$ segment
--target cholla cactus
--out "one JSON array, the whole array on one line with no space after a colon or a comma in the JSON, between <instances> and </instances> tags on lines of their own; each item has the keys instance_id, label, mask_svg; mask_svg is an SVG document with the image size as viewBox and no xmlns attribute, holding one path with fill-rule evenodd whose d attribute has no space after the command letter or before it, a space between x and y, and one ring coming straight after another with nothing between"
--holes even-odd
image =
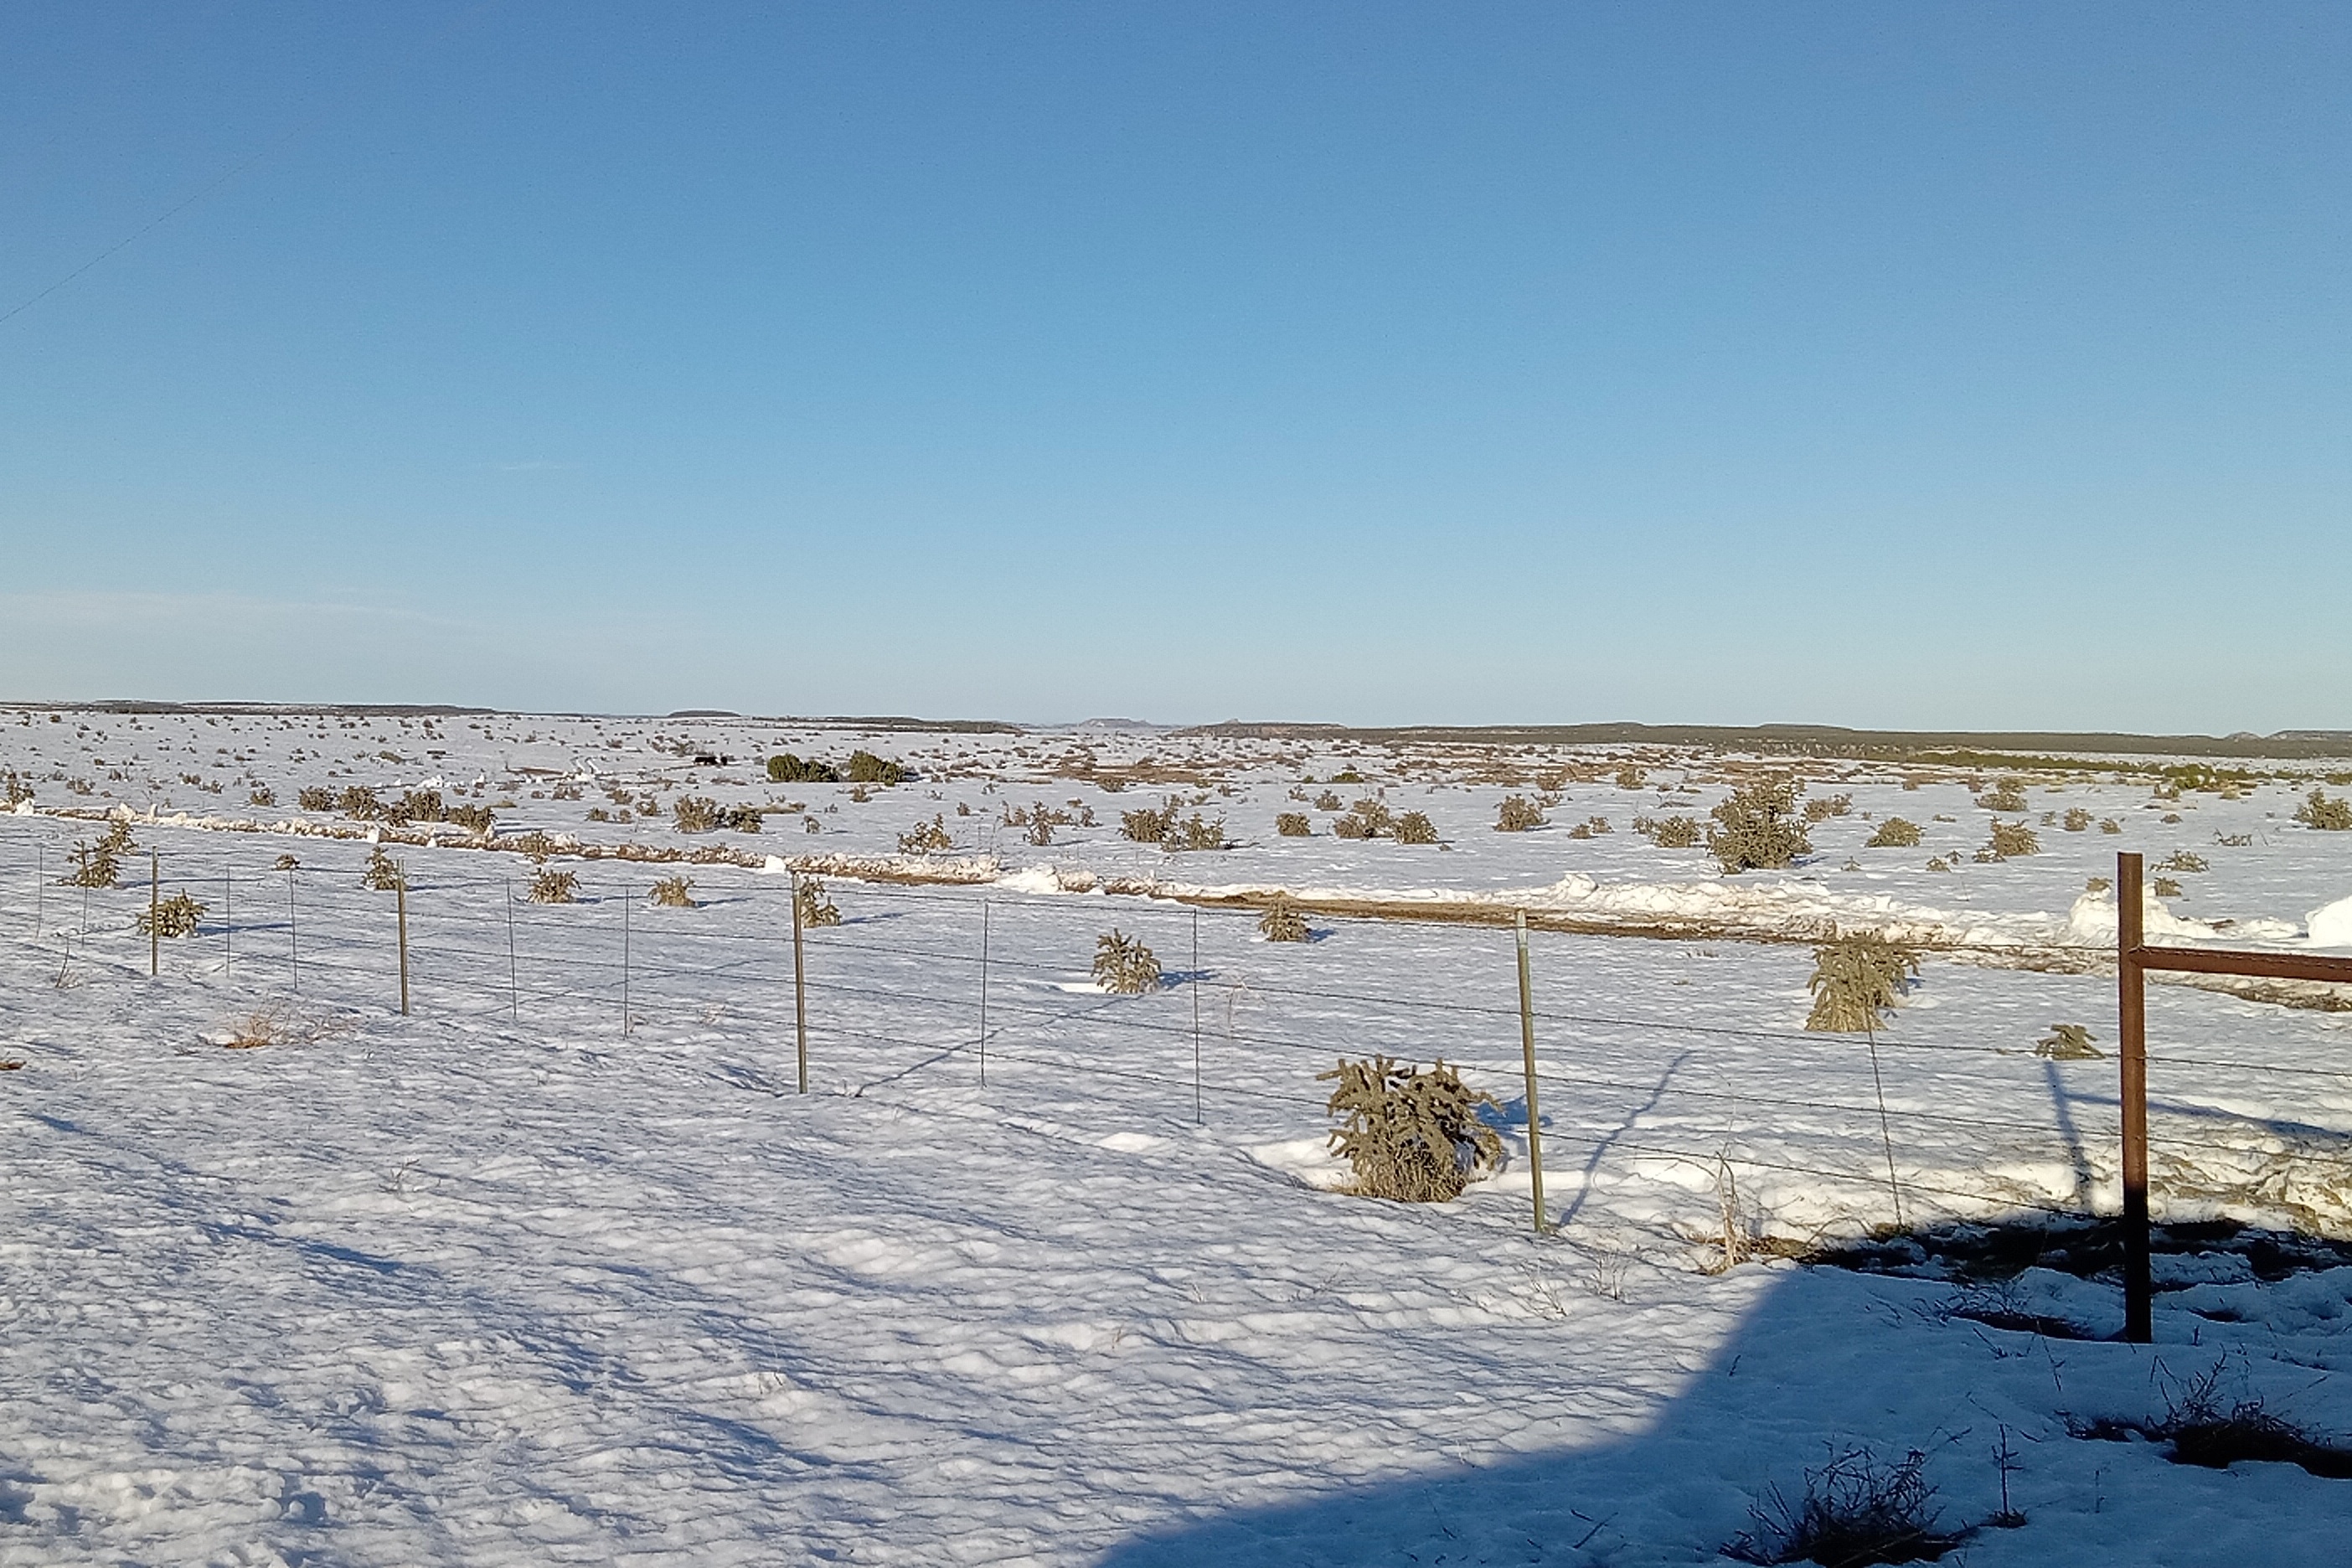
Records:
<instances>
[{"instance_id":1,"label":"cholla cactus","mask_svg":"<svg viewBox=\"0 0 2352 1568\"><path fill-rule=\"evenodd\" d=\"M1501 1141L1476 1115L1480 1106L1496 1106L1493 1097L1468 1089L1443 1059L1419 1072L1381 1054L1368 1061L1340 1060L1333 1070L1318 1075L1318 1081L1337 1080L1326 1109L1345 1121L1329 1135L1331 1147L1350 1161L1358 1194L1410 1202L1443 1202L1457 1197L1470 1181L1500 1166Z\"/></svg>"},{"instance_id":2,"label":"cholla cactus","mask_svg":"<svg viewBox=\"0 0 2352 1568\"><path fill-rule=\"evenodd\" d=\"M1286 897L1277 897L1264 913L1258 924L1261 933L1270 942L1304 942L1308 941L1310 934L1307 921L1296 904Z\"/></svg>"},{"instance_id":3,"label":"cholla cactus","mask_svg":"<svg viewBox=\"0 0 2352 1568\"><path fill-rule=\"evenodd\" d=\"M1139 939L1127 938L1117 929L1099 937L1093 966L1094 977L1106 992L1122 994L1139 994L1159 988L1163 975L1154 953Z\"/></svg>"},{"instance_id":4,"label":"cholla cactus","mask_svg":"<svg viewBox=\"0 0 2352 1568\"><path fill-rule=\"evenodd\" d=\"M1808 1030L1847 1033L1874 1030L1885 1014L1898 1005L1904 991L1919 968L1916 953L1874 931L1841 935L1815 948L1816 968L1808 984L1815 998L1805 1026Z\"/></svg>"}]
</instances>

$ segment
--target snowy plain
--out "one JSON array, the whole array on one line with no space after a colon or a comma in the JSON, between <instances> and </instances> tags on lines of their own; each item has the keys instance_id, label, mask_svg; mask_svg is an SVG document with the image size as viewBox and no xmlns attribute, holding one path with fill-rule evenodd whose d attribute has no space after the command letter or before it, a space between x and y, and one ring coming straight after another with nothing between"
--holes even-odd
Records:
<instances>
[{"instance_id":1,"label":"snowy plain","mask_svg":"<svg viewBox=\"0 0 2352 1568\"><path fill-rule=\"evenodd\" d=\"M2077 805L2125 831L2041 826L2042 855L1979 864L1995 770L1807 763L1809 793L1853 795L1791 871L1723 879L1704 853L1654 848L1631 818L1705 813L1747 763L1696 753L1494 755L1122 731L1023 735L510 716L0 714L0 760L37 791L0 832L0 1563L1698 1563L1754 1525L1749 1510L1838 1451L1924 1452L1950 1527L1987 1520L2006 1479L2021 1527L1978 1530L1950 1561L2338 1562L2347 1486L2284 1464L2174 1465L2158 1443L2075 1436L2086 1421L2151 1422L2203 1375L2335 1442L2352 1435L2344 1339L2352 1269L2258 1278L2237 1258L2169 1259L2153 1347L2026 1332L1961 1317L1980 1289L1766 1260L1720 1268L1726 1173L1741 1234L1799 1241L1886 1224L2114 1206L2114 1064L2033 1055L2055 1021L2112 1041L2113 981L2088 963L2116 847L2208 860L2167 903L2186 939L2310 943L2352 886L2352 839L2293 824L2309 768L2170 798L2146 772L2023 773L2032 819ZM2159 1211L2342 1233L2352 1218L2345 1015L2168 985L2150 998ZM1341 1194L1315 1072L1370 1050L1452 1061L1501 1100L1507 1166L1452 1205L1413 1208ZM497 833L669 850L724 842L731 858L673 865L577 857L580 902L509 902L531 862L464 843L405 844L413 1011L401 1015L391 896L362 886L365 826L246 800L354 782L499 802ZM1513 950L1496 928L1330 917L1304 945L1264 942L1251 916L1111 886L1655 913L1713 923L1676 941L1538 929L1532 940L1550 1236L1533 1237ZM1916 930L2004 951L1943 954L1877 1041L1803 1032L1811 955L1800 936L1824 918ZM789 894L769 855L839 867L929 865L951 879L916 886L825 873L844 923L807 933L811 1094L795 1094ZM2001 1298L2097 1336L2120 1324L2113 1282L2031 1268ZM767 784L757 759L784 750L838 760L857 745L906 760L919 776L894 788ZM1240 848L1178 855L1118 837L1118 812L1170 797L1226 822ZM209 911L151 981L136 914L148 853ZM1336 839L1323 790L1431 813L1444 845ZM127 886L87 895L54 882L110 807L136 814ZM1171 984L1133 998L1091 987L1093 940L1114 924L1151 942ZM660 809L682 792L775 807L758 834L680 835ZM1034 845L1003 810L1042 802L1095 815ZM211 1043L265 1007L295 1035L250 1051ZM1494 833L1497 802L1549 790L1548 827ZM947 855L901 859L898 837L935 815L958 840ZM1900 813L1925 829L1917 849L1865 849L1875 822ZM652 908L648 881L688 872L699 908ZM1276 811L1308 812L1313 837L1276 836Z\"/></svg>"}]
</instances>

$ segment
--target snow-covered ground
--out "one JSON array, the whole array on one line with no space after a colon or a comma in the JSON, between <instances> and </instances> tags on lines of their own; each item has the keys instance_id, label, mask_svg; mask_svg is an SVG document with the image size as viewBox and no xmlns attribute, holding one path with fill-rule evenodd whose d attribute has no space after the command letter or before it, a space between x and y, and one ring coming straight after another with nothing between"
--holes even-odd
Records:
<instances>
[{"instance_id":1,"label":"snow-covered ground","mask_svg":"<svg viewBox=\"0 0 2352 1568\"><path fill-rule=\"evenodd\" d=\"M2122 847L2207 858L2173 907L2242 940L2307 942L2309 914L2352 892L2352 838L2290 823L2307 782L2279 768L2231 801L2091 765L2026 815L2079 805L2126 831L2042 829L2042 856L1978 864L1989 821L1957 773L1843 764L1809 789L1854 796L1791 872L1722 879L1703 853L1651 847L1631 817L1706 814L1736 761L1647 757L1641 788L1620 788L1615 756L1441 757L1132 731L1047 736L851 733L679 721L266 717L26 715L0 723L0 765L33 778L32 809L0 818L0 1563L1703 1563L1835 1450L1922 1451L1953 1527L1996 1510L2004 1443L2021 1528L1981 1530L1960 1550L1972 1563L2336 1562L2352 1510L2347 1484L2272 1463L2210 1471L2168 1463L2159 1444L2074 1436L2086 1421L2154 1422L2200 1375L2326 1439L2352 1436L2352 1384L2340 1371L2352 1268L2258 1280L2237 1258L2168 1261L2153 1347L2046 1339L1952 1316L1963 1287L1761 1261L1720 1269L1727 1175L1740 1233L1791 1242L1877 1225L2114 1205L2114 1064L2032 1054L2058 1021L2113 1043L2113 981L2096 974L1929 958L1921 984L1877 1044L1806 1032L1805 946L1537 931L1532 940L1550 1237L1535 1238L1510 936L1481 926L1318 918L1311 943L1264 942L1249 915L1071 887L1276 887L1396 898L1756 906L1755 927L1884 910L1987 940L2056 950L2096 940L2084 885ZM2165 985L2150 997L2158 1210L2340 1231L2352 1222L2347 1016ZM345 782L471 793L478 776L501 834L879 858L936 813L987 880L931 887L827 879L845 921L806 938L811 1094L796 1095L788 879L751 865L577 860L579 903L509 903L531 863L473 847L405 846L412 1014L401 1016L394 896L361 885L361 840L206 830L204 818L287 824L243 795ZM1502 1100L1507 1168L1443 1207L1385 1205L1340 1194L1317 1071L1373 1050L1452 1061ZM1397 810L1428 810L1452 847L1337 840L1311 798L1350 765ZM678 835L667 814L588 823L621 789L783 805L757 835ZM65 847L96 825L50 813L123 804L141 814L123 889L57 888ZM922 776L893 789L766 784L753 755L845 756L856 744L907 760ZM1117 837L1118 812L1171 795L1227 823L1244 848L1174 855ZM2121 1321L2112 1283L2031 1269L2001 1299L2105 1334ZM1116 926L1155 948L1170 984L1137 998L1103 995L1087 978L1096 936ZM144 852L209 910L146 976ZM1491 832L1496 801L1572 771L1538 832ZM1003 808L1075 800L1097 818L1031 846ZM1058 772L1083 744L1096 770L1191 772L1113 791ZM1900 813L1927 829L1917 850L1864 850L1873 822ZM652 908L650 879L690 874L700 908ZM218 1045L257 1009L277 1010L278 1044ZM1276 810L1308 811L1314 837L1276 837Z\"/></svg>"}]
</instances>

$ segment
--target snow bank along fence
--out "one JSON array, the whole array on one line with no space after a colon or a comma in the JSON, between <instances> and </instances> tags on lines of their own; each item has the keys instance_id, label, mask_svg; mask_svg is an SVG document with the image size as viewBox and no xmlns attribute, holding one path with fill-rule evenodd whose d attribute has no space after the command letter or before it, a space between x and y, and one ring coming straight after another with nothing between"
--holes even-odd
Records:
<instances>
[{"instance_id":1,"label":"snow bank along fence","mask_svg":"<svg viewBox=\"0 0 2352 1568\"><path fill-rule=\"evenodd\" d=\"M692 910L642 909L650 880L619 866L562 904L530 904L517 879L462 874L453 853L405 869L386 890L362 888L356 865L260 870L182 840L151 856L146 887L96 890L59 886L64 847L20 841L23 874L0 906L17 941L31 937L38 974L63 987L164 973L223 991L224 1011L289 997L339 1007L415 1010L475 1029L646 1037L734 1056L724 1081L772 1093L809 1090L813 1060L848 1092L882 1094L967 1070L975 1088L1048 1095L1078 1081L1158 1112L1243 1120L1310 1138L1328 1124L1312 1076L1340 1055L1449 1059L1485 1088L1521 1089L1504 1119L1527 1140L1537 1226L1575 1217L1612 1164L1698 1190L1723 1205L1728 1255L1738 1182L1836 1194L1840 1212L1814 1220L1868 1225L2024 1208L2082 1215L2096 1200L2089 1149L2119 1146L2129 1325L2145 1333L2148 1294L2147 1067L2352 1080L2352 1070L2147 1052L2144 973L2167 969L2352 982L2352 960L2151 947L2141 941L2139 857L2118 858L2120 1095L2115 1102L2066 1087L2053 1064L2002 1046L1919 1038L1897 1024L1869 1041L1895 1068L1874 1104L1853 1036L1753 1027L1733 1019L1704 986L1679 993L1671 1007L1591 1006L1633 961L1696 945L1567 935L1536 963L1522 916L1505 948L1491 926L1313 916L1318 937L1296 963L1273 963L1251 911L971 888L835 881L842 924L803 928L795 882L728 873ZM1096 936L1114 924L1144 937L1170 964L1166 985L1150 997L1107 996L1087 983ZM209 904L193 937L164 941L152 918L167 888ZM1544 1210L1544 1142L1580 1171L1560 1214ZM2057 1196L2003 1170L2057 1162L2079 1172L2072 1193ZM764 1072L789 1028L795 1058L788 1088ZM1571 993L1575 1005L1539 1005L1538 979ZM2195 1144L2186 1127L2166 1132L2168 1149Z\"/></svg>"}]
</instances>

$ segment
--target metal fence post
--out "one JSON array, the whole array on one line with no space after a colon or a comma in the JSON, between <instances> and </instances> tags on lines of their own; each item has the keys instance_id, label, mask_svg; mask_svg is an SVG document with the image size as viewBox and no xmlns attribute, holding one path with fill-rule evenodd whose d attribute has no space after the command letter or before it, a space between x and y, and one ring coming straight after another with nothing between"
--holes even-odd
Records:
<instances>
[{"instance_id":1,"label":"metal fence post","mask_svg":"<svg viewBox=\"0 0 2352 1568\"><path fill-rule=\"evenodd\" d=\"M797 1078L797 1092L806 1094L808 1086L808 1067L805 1009L805 992L802 904L798 878L795 872L792 878L792 931L793 954Z\"/></svg>"},{"instance_id":2,"label":"metal fence post","mask_svg":"<svg viewBox=\"0 0 2352 1568\"><path fill-rule=\"evenodd\" d=\"M403 1016L410 1015L410 982L405 901L404 864L396 868L395 882L397 931L399 960L400 1009Z\"/></svg>"},{"instance_id":3,"label":"metal fence post","mask_svg":"<svg viewBox=\"0 0 2352 1568\"><path fill-rule=\"evenodd\" d=\"M2123 851L2117 855L2116 887L2118 922L2118 1024L2121 1117L2122 1205L2126 1303L2125 1341L2145 1344L2152 1340L2152 1296L2147 1159L2145 971L2141 961L2144 935L2141 854Z\"/></svg>"},{"instance_id":4,"label":"metal fence post","mask_svg":"<svg viewBox=\"0 0 2352 1568\"><path fill-rule=\"evenodd\" d=\"M986 1048L988 1035L987 1016L991 912L989 900L982 900L982 941L980 973L980 1028L978 1045L979 1075L981 1086L985 1087Z\"/></svg>"},{"instance_id":5,"label":"metal fence post","mask_svg":"<svg viewBox=\"0 0 2352 1568\"><path fill-rule=\"evenodd\" d=\"M151 850L151 979L160 973L160 870L157 852Z\"/></svg>"},{"instance_id":6,"label":"metal fence post","mask_svg":"<svg viewBox=\"0 0 2352 1568\"><path fill-rule=\"evenodd\" d=\"M1522 1030L1525 1092L1532 1185L1534 1230L1540 1236L1547 1228L1542 1170L1535 1041L1528 930L1524 910L1515 912L1517 975Z\"/></svg>"}]
</instances>

